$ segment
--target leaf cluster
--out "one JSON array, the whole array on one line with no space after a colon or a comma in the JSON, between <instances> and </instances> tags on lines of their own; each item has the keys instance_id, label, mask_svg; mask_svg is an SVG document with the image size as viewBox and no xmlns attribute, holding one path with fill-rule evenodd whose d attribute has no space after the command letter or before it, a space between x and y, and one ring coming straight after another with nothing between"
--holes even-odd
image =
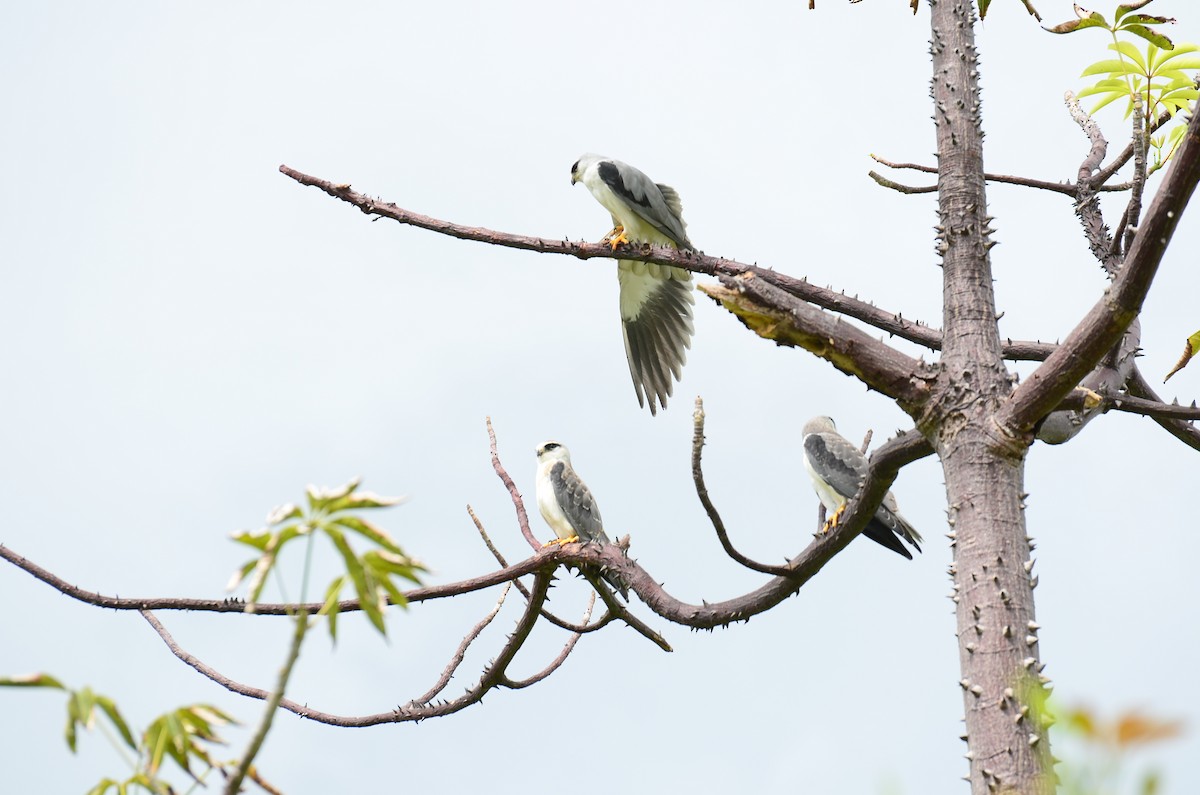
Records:
<instances>
[{"instance_id":1,"label":"leaf cluster","mask_svg":"<svg viewBox=\"0 0 1200 795\"><path fill-rule=\"evenodd\" d=\"M105 731L119 749L123 746L136 753L132 774L124 779L106 777L88 791L88 795L106 795L110 790L120 795L140 790L163 795L175 791L160 775L164 760L170 759L197 783L213 769L225 770L231 763L213 760L204 744L224 744L215 728L237 722L218 708L205 704L183 706L157 716L138 741L113 700L86 687L73 690L49 674L40 673L26 676L0 677L0 686L49 688L64 691L67 695L67 718L64 738L72 752L76 752L79 729L91 730L97 726L97 715L102 716L113 731ZM193 762L204 765L198 775L193 768Z\"/></svg>"},{"instance_id":2,"label":"leaf cluster","mask_svg":"<svg viewBox=\"0 0 1200 795\"><path fill-rule=\"evenodd\" d=\"M268 576L275 567L282 549L297 539L323 535L330 541L344 564L345 572L332 580L326 588L320 614L327 616L330 634L335 640L340 596L347 583L352 583L355 595L373 626L386 636L383 612L388 603L406 606L406 599L394 578L398 577L420 585L419 574L427 570L419 561L407 555L387 532L362 516L358 512L397 505L402 498L384 497L357 489L361 482L357 478L342 486L332 489L308 486L305 507L289 503L277 508L268 516L266 527L256 531L243 531L233 534L233 539L257 550L259 554L241 566L228 585L231 590L246 580L248 591L248 613L259 600ZM350 541L355 536L365 540L372 547L359 555Z\"/></svg>"},{"instance_id":3,"label":"leaf cluster","mask_svg":"<svg viewBox=\"0 0 1200 795\"><path fill-rule=\"evenodd\" d=\"M1125 100L1125 118L1133 113L1136 100L1140 100L1145 129L1163 113L1172 120L1197 99L1196 74L1200 67L1200 56L1194 55L1200 48L1192 44L1175 44L1157 28L1175 22L1173 18L1139 13L1151 0L1139 0L1117 6L1111 24L1103 14L1074 5L1077 18L1046 29L1051 32L1063 34L1091 28L1107 30L1114 41L1107 48L1117 56L1094 62L1081 73L1083 77L1099 76L1098 81L1078 92L1078 97L1096 96L1097 100L1090 114L1117 100ZM1149 143L1154 156L1148 174L1162 167L1178 147L1186 128L1168 121L1163 135L1151 137ZM1120 38L1124 34L1145 40L1144 52L1132 41Z\"/></svg>"}]
</instances>

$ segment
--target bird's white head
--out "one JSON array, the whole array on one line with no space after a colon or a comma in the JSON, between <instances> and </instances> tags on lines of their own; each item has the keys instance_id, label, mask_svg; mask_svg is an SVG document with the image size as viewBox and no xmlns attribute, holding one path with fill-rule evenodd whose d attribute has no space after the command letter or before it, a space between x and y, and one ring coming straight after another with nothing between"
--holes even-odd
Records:
<instances>
[{"instance_id":1,"label":"bird's white head","mask_svg":"<svg viewBox=\"0 0 1200 795\"><path fill-rule=\"evenodd\" d=\"M810 419L804 426L802 432L803 437L815 433L836 433L836 426L832 418L825 416L820 416Z\"/></svg>"},{"instance_id":2,"label":"bird's white head","mask_svg":"<svg viewBox=\"0 0 1200 795\"><path fill-rule=\"evenodd\" d=\"M539 462L550 462L563 461L569 463L570 459L569 452L567 448L559 442L550 440L538 445L536 453Z\"/></svg>"},{"instance_id":3,"label":"bird's white head","mask_svg":"<svg viewBox=\"0 0 1200 795\"><path fill-rule=\"evenodd\" d=\"M594 164L604 159L602 156L594 154L588 153L580 156L578 160L573 165L571 169L571 181L573 185L582 180L585 171Z\"/></svg>"}]
</instances>

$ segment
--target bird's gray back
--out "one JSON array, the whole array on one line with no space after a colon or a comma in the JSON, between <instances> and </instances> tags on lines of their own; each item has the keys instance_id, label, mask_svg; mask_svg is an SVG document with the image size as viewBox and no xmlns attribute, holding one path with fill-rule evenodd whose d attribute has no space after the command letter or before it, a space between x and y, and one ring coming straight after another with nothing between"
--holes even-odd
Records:
<instances>
[{"instance_id":1,"label":"bird's gray back","mask_svg":"<svg viewBox=\"0 0 1200 795\"><path fill-rule=\"evenodd\" d=\"M603 529L603 524L597 505L588 488L572 469L563 462L559 461L552 466L549 472L549 480L559 506L581 540L608 543L608 539Z\"/></svg>"},{"instance_id":2,"label":"bird's gray back","mask_svg":"<svg viewBox=\"0 0 1200 795\"><path fill-rule=\"evenodd\" d=\"M639 170L620 161L604 160L597 165L599 176L617 196L627 203L631 210L662 233L673 240L680 249L694 249L685 230L678 193L668 186L660 186Z\"/></svg>"},{"instance_id":3,"label":"bird's gray back","mask_svg":"<svg viewBox=\"0 0 1200 795\"><path fill-rule=\"evenodd\" d=\"M840 435L831 433L811 433L804 438L804 447L813 467L823 480L839 494L847 498L854 497L867 472L867 463L864 455Z\"/></svg>"}]
</instances>

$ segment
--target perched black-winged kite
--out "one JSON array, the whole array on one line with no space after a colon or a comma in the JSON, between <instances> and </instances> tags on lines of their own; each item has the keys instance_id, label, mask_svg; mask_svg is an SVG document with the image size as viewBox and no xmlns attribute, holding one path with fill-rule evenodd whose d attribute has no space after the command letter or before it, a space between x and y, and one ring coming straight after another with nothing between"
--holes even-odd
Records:
<instances>
[{"instance_id":1,"label":"perched black-winged kite","mask_svg":"<svg viewBox=\"0 0 1200 795\"><path fill-rule=\"evenodd\" d=\"M825 415L808 420L803 429L804 462L820 500L830 514L821 532L836 526L849 499L855 495L868 473L868 463L866 457L859 449L837 432L834 421ZM901 542L901 538L920 553L921 536L899 512L895 496L889 491L861 534L911 560L912 555Z\"/></svg>"},{"instance_id":2,"label":"perched black-winged kite","mask_svg":"<svg viewBox=\"0 0 1200 795\"><path fill-rule=\"evenodd\" d=\"M542 516L558 537L545 545L579 542L602 544L611 543L603 528L603 524L597 504L586 485L575 472L571 464L569 450L557 441L546 441L537 448L538 467L536 481L536 500ZM628 588L614 572L605 571L600 573L628 602Z\"/></svg>"},{"instance_id":3,"label":"perched black-winged kite","mask_svg":"<svg viewBox=\"0 0 1200 795\"><path fill-rule=\"evenodd\" d=\"M619 304L628 363L640 407L648 400L651 413L656 414L657 404L664 406L673 389L672 377L680 379L693 331L693 286L691 273L683 269L638 261L618 260ZM623 162L586 153L571 167L572 184L582 182L602 206L610 212L614 228L604 239L615 249L622 244L654 244L688 250L694 249L685 231L680 199L674 188L656 183L639 170Z\"/></svg>"}]
</instances>

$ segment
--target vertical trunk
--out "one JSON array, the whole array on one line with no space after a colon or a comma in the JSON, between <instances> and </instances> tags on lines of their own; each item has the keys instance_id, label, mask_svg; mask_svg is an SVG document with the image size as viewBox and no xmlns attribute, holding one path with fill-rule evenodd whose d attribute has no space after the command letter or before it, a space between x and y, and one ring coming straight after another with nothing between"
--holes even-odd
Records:
<instances>
[{"instance_id":1,"label":"vertical trunk","mask_svg":"<svg viewBox=\"0 0 1200 795\"><path fill-rule=\"evenodd\" d=\"M971 788L975 795L1010 791L1027 795L1053 791L1048 742L1027 706L1028 687L1036 687L1039 666L1028 548L1022 509L1024 456L1027 440L1006 439L991 420L996 409L1011 391L1011 382L1002 359L988 251L990 244L983 167L977 60L974 44L974 0L930 0L932 22L933 90L939 169L939 236L944 276L944 347L937 395L919 421L929 431L943 463L954 549L954 585Z\"/></svg>"}]
</instances>

